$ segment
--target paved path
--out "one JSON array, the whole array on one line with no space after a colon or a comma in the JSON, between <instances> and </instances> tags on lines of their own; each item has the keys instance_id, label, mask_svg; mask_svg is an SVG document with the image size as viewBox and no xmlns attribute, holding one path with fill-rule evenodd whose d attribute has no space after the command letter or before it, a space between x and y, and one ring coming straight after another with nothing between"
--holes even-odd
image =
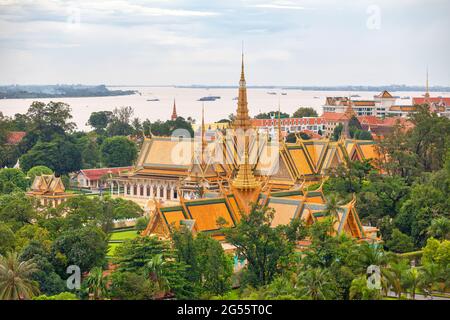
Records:
<instances>
[{"instance_id":1,"label":"paved path","mask_svg":"<svg viewBox=\"0 0 450 320\"><path fill-rule=\"evenodd\" d=\"M415 300L450 300L450 295L449 297L433 296L426 296L422 294L418 294L418 292L415 296ZM393 292L392 291L388 293L388 297L392 297L396 298L398 296ZM407 294L408 299L411 299L410 294Z\"/></svg>"}]
</instances>

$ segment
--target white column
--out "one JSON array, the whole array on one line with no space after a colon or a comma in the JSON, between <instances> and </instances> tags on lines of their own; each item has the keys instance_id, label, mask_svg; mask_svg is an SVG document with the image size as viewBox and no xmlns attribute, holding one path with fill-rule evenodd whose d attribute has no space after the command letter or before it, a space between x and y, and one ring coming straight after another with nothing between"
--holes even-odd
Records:
<instances>
[{"instance_id":1,"label":"white column","mask_svg":"<svg viewBox=\"0 0 450 320\"><path fill-rule=\"evenodd\" d=\"M168 186L164 185L163 190L163 198L166 199L167 199L167 187Z\"/></svg>"},{"instance_id":2,"label":"white column","mask_svg":"<svg viewBox=\"0 0 450 320\"><path fill-rule=\"evenodd\" d=\"M150 186L150 197L153 198L154 192L154 187L152 183Z\"/></svg>"}]
</instances>

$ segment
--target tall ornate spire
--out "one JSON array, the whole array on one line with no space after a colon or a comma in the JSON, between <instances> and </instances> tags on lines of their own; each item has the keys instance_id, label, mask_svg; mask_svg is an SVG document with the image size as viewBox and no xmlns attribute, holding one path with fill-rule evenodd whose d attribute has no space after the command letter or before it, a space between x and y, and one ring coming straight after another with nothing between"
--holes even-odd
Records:
<instances>
[{"instance_id":1,"label":"tall ornate spire","mask_svg":"<svg viewBox=\"0 0 450 320\"><path fill-rule=\"evenodd\" d=\"M244 162L240 164L238 172L235 178L232 183L235 188L242 190L249 190L257 188L260 184L255 178L252 169L251 164L250 166L249 161L248 148L247 150L248 143L246 143L244 150Z\"/></svg>"},{"instance_id":2,"label":"tall ornate spire","mask_svg":"<svg viewBox=\"0 0 450 320\"><path fill-rule=\"evenodd\" d=\"M278 101L278 141L281 142L282 142L283 137L282 139L281 124L281 120L280 103L280 98Z\"/></svg>"},{"instance_id":3,"label":"tall ornate spire","mask_svg":"<svg viewBox=\"0 0 450 320\"><path fill-rule=\"evenodd\" d=\"M207 146L206 135L205 125L204 118L204 104L202 104L202 124L201 131L202 129L201 136L201 153L202 151L201 158L202 164L206 163L205 162L204 160L206 147Z\"/></svg>"},{"instance_id":4,"label":"tall ornate spire","mask_svg":"<svg viewBox=\"0 0 450 320\"><path fill-rule=\"evenodd\" d=\"M174 121L176 120L178 116L177 117L176 107L176 103L174 98L173 109L171 117L171 120Z\"/></svg>"},{"instance_id":5,"label":"tall ornate spire","mask_svg":"<svg viewBox=\"0 0 450 320\"><path fill-rule=\"evenodd\" d=\"M241 73L239 87L238 104L236 117L234 121L233 126L235 129L239 129L246 130L251 128L251 123L248 110L247 94L245 77L244 70L244 55L242 52Z\"/></svg>"},{"instance_id":6,"label":"tall ornate spire","mask_svg":"<svg viewBox=\"0 0 450 320\"><path fill-rule=\"evenodd\" d=\"M353 106L353 101L352 103L350 96L348 99L348 103L347 107L345 111L345 114L348 118L349 120L352 116L356 116L356 114L354 110L352 104Z\"/></svg>"},{"instance_id":7,"label":"tall ornate spire","mask_svg":"<svg viewBox=\"0 0 450 320\"><path fill-rule=\"evenodd\" d=\"M429 78L428 71L428 67L427 65L426 74L426 92L424 96L427 98L431 97L430 96L429 91Z\"/></svg>"}]
</instances>

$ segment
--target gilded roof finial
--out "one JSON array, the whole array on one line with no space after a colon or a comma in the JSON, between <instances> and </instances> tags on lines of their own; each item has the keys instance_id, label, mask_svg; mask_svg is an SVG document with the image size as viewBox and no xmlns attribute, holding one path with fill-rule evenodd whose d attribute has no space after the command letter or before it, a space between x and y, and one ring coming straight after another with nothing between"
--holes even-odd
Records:
<instances>
[{"instance_id":1,"label":"gilded roof finial","mask_svg":"<svg viewBox=\"0 0 450 320\"><path fill-rule=\"evenodd\" d=\"M206 134L204 118L204 105L202 102L202 124L201 131L202 129L201 136L201 152L202 152L201 156L202 164L206 163L205 162L204 159L207 142L206 143L206 138L205 134Z\"/></svg>"},{"instance_id":2,"label":"gilded roof finial","mask_svg":"<svg viewBox=\"0 0 450 320\"><path fill-rule=\"evenodd\" d=\"M280 97L278 97L278 140L281 144L282 140L281 124L281 120L280 103Z\"/></svg>"},{"instance_id":3,"label":"gilded roof finial","mask_svg":"<svg viewBox=\"0 0 450 320\"><path fill-rule=\"evenodd\" d=\"M240 78L239 87L238 104L236 117L234 121L233 126L235 129L239 129L246 130L251 128L251 123L248 110L247 94L245 77L244 68L244 54L242 51L241 74Z\"/></svg>"},{"instance_id":4,"label":"gilded roof finial","mask_svg":"<svg viewBox=\"0 0 450 320\"><path fill-rule=\"evenodd\" d=\"M257 188L260 184L255 178L252 168L249 162L248 147L248 142L246 141L244 148L244 162L240 164L239 168L238 173L232 183L234 187L238 189L245 190L249 190Z\"/></svg>"}]
</instances>

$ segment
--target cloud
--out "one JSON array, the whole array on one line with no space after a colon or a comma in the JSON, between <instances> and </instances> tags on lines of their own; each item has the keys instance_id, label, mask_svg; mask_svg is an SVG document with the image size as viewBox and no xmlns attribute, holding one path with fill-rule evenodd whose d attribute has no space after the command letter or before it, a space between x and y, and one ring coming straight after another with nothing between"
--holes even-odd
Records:
<instances>
[{"instance_id":1,"label":"cloud","mask_svg":"<svg viewBox=\"0 0 450 320\"><path fill-rule=\"evenodd\" d=\"M239 63L241 41L245 41L249 83L256 84L279 84L406 83L422 83L425 64L429 64L434 83L450 84L450 63L446 54L450 49L450 21L445 14L450 5L443 0L432 0L432 6L426 0L397 1L379 0L375 2L381 8L381 29L369 30L366 23L368 16L366 9L374 1L324 0L206 0L202 1L182 0L83 0L79 1L55 0L0 0L0 66L3 83L19 82L59 83L63 82L155 84L199 83L234 84L236 79L236 67Z\"/></svg>"},{"instance_id":2,"label":"cloud","mask_svg":"<svg viewBox=\"0 0 450 320\"><path fill-rule=\"evenodd\" d=\"M260 4L256 4L250 5L251 7L258 8L274 9L295 10L304 10L305 8L306 7L296 5L296 3L291 1L275 1L273 2Z\"/></svg>"}]
</instances>

